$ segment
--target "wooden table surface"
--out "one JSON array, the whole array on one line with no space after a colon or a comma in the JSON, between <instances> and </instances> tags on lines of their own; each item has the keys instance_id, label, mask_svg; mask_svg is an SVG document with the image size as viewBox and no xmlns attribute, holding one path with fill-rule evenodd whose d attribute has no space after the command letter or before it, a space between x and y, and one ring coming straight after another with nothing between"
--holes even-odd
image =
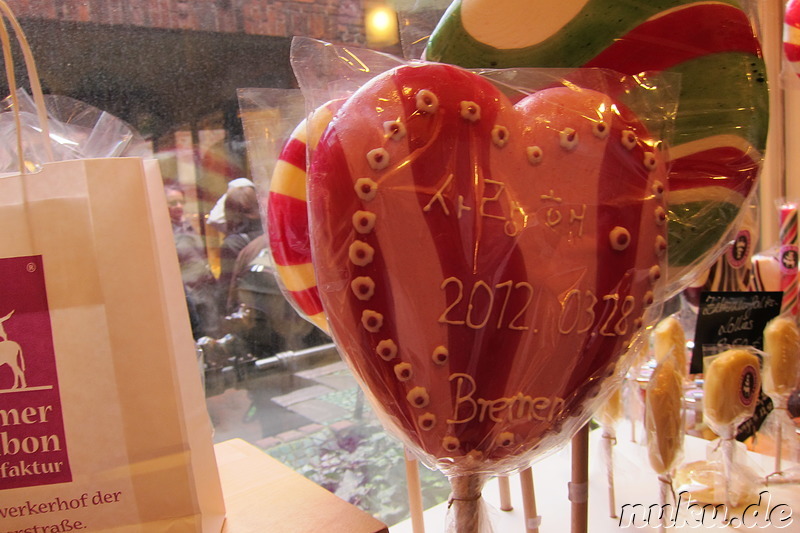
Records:
<instances>
[{"instance_id":1,"label":"wooden table surface","mask_svg":"<svg viewBox=\"0 0 800 533\"><path fill-rule=\"evenodd\" d=\"M241 439L232 439L215 445L215 449L226 508L226 521L222 533L317 533L323 531L327 533L388 533L388 527L367 513L348 503L299 474L254 446Z\"/></svg>"}]
</instances>

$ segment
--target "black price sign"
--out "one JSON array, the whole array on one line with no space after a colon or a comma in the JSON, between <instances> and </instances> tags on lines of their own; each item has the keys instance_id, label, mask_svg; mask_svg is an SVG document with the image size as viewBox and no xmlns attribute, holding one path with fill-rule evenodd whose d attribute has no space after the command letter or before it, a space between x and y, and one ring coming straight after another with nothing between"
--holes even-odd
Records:
<instances>
[{"instance_id":1,"label":"black price sign","mask_svg":"<svg viewBox=\"0 0 800 533\"><path fill-rule=\"evenodd\" d=\"M690 373L703 373L703 346L716 345L725 347L732 346L752 346L760 350L763 349L763 331L769 321L779 315L781 308L782 292L705 292L701 294Z\"/></svg>"}]
</instances>

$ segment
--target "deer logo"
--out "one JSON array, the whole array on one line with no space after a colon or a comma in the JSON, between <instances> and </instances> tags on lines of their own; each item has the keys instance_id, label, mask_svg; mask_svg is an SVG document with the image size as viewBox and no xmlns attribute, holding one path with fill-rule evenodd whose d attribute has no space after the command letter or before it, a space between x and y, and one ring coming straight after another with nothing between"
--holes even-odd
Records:
<instances>
[{"instance_id":1,"label":"deer logo","mask_svg":"<svg viewBox=\"0 0 800 533\"><path fill-rule=\"evenodd\" d=\"M4 317L0 319L0 368L7 364L12 370L14 378L14 382L11 389L26 388L25 369L25 365L23 353L21 346L17 343L9 339L4 327L4 323L14 314L14 309Z\"/></svg>"}]
</instances>

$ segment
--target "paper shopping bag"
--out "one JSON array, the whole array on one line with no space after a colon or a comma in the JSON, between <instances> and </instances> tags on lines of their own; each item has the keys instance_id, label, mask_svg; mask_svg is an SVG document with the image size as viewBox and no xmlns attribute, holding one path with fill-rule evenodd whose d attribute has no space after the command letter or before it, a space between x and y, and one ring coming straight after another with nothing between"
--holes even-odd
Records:
<instances>
[{"instance_id":1,"label":"paper shopping bag","mask_svg":"<svg viewBox=\"0 0 800 533\"><path fill-rule=\"evenodd\" d=\"M0 177L0 531L220 532L224 518L224 508L198 366L157 162L134 158L107 158L48 163L38 173Z\"/></svg>"}]
</instances>

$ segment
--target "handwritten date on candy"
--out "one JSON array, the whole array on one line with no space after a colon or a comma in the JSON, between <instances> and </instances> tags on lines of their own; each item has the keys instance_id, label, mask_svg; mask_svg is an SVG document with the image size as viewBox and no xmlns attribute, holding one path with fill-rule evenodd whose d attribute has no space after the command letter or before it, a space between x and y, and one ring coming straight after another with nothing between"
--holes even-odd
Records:
<instances>
[{"instance_id":1,"label":"handwritten date on candy","mask_svg":"<svg viewBox=\"0 0 800 533\"><path fill-rule=\"evenodd\" d=\"M58 497L45 501L36 501L26 500L23 504L9 505L0 504L0 526L4 519L13 519L28 518L26 519L42 522L9 530L4 533L63 533L87 529L89 527L85 522L68 518L60 519L52 517L51 513L63 513L92 507L120 502L122 493L118 491L108 492L98 490L93 493L84 493L77 497L70 497L64 498Z\"/></svg>"},{"instance_id":2,"label":"handwritten date on candy","mask_svg":"<svg viewBox=\"0 0 800 533\"><path fill-rule=\"evenodd\" d=\"M536 290L530 283L507 280L493 286L482 280L474 281L471 286L456 277L447 277L439 287L448 293L448 302L438 321L445 324L478 330L487 326L491 320L496 328L522 331L530 329L529 323L535 319L535 313L527 313L536 295ZM635 297L628 295L623 297L618 293L606 294L599 297L590 290L573 289L567 292L560 303L561 309L558 319L558 329L561 334L584 334L593 327L597 319L596 304L602 302L610 312L604 312L598 332L604 336L625 336L632 328L631 316L636 306Z\"/></svg>"}]
</instances>

